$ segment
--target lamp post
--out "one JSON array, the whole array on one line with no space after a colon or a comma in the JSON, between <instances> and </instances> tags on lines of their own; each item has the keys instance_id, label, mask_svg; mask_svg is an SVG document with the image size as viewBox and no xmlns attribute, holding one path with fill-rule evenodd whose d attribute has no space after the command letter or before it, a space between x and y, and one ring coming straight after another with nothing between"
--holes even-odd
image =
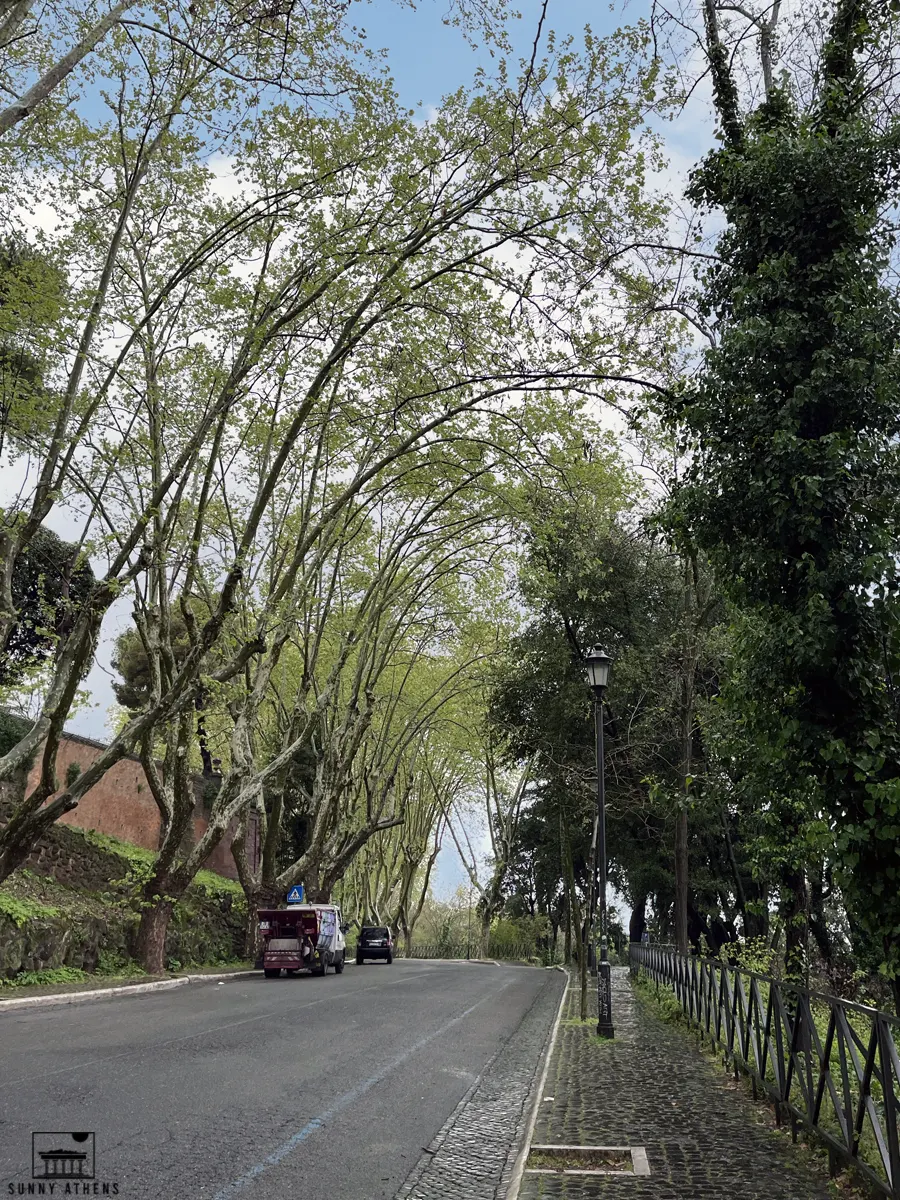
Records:
<instances>
[{"instance_id":1,"label":"lamp post","mask_svg":"<svg viewBox=\"0 0 900 1200\"><path fill-rule=\"evenodd\" d=\"M605 773L603 727L603 698L608 682L611 658L600 646L594 646L585 656L583 661L585 677L594 695L597 778L597 853L592 868L595 880L599 864L600 960L598 966L598 1035L607 1038L615 1037L612 1015L610 966L608 959L607 882L607 863L605 813Z\"/></svg>"},{"instance_id":2,"label":"lamp post","mask_svg":"<svg viewBox=\"0 0 900 1200\"><path fill-rule=\"evenodd\" d=\"M471 927L472 905L472 896L473 890L470 882L468 894L468 910L467 933L467 960L470 960L471 942Z\"/></svg>"}]
</instances>

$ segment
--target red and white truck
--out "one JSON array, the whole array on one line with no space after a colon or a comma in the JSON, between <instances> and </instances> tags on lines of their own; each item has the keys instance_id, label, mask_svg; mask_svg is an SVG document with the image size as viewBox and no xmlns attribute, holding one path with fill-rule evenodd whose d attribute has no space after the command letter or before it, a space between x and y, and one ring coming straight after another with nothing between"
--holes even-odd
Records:
<instances>
[{"instance_id":1,"label":"red and white truck","mask_svg":"<svg viewBox=\"0 0 900 1200\"><path fill-rule=\"evenodd\" d=\"M345 959L345 934L347 926L343 924L339 907L332 904L294 904L283 909L258 909L262 965L266 978L278 978L283 970L290 976L304 969L314 974L326 975L329 965L339 974L343 971Z\"/></svg>"}]
</instances>

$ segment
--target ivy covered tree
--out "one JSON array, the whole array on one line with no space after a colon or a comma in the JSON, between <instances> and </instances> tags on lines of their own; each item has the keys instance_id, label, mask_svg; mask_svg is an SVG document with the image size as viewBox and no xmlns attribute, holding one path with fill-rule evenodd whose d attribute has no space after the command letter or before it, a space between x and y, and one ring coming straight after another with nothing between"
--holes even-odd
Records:
<instances>
[{"instance_id":1,"label":"ivy covered tree","mask_svg":"<svg viewBox=\"0 0 900 1200\"><path fill-rule=\"evenodd\" d=\"M43 526L17 560L12 576L12 593L16 610L16 621L0 654L0 688L14 687L31 670L52 659L71 627L75 616L90 595L94 582L93 570L78 545L66 542L51 530Z\"/></svg>"},{"instance_id":2,"label":"ivy covered tree","mask_svg":"<svg viewBox=\"0 0 900 1200\"><path fill-rule=\"evenodd\" d=\"M63 311L66 288L63 271L18 230L0 238L0 450L16 454L39 451L45 440L53 418L54 396L45 379L50 351L56 331L53 327Z\"/></svg>"},{"instance_id":3,"label":"ivy covered tree","mask_svg":"<svg viewBox=\"0 0 900 1200\"><path fill-rule=\"evenodd\" d=\"M898 352L900 314L886 275L892 242L886 212L897 199L900 128L879 103L884 89L865 75L880 34L875 23L896 20L888 8L865 0L837 0L817 67L815 91L801 102L789 84L767 77L765 99L752 113L743 113L712 0L705 0L707 45L722 144L695 171L689 193L696 203L725 213L718 260L705 281L705 317L718 331L699 376L668 409L683 431L691 460L679 498L680 514L713 562L723 586L740 611L740 686L728 700L754 750L757 808L768 813L772 855L783 862L782 883L794 889L795 916L806 909L804 857L783 858L785 842L804 843L820 864L828 842L852 924L877 955L900 1003L900 733L896 677L900 659L900 579L897 536L900 495Z\"/></svg>"}]
</instances>

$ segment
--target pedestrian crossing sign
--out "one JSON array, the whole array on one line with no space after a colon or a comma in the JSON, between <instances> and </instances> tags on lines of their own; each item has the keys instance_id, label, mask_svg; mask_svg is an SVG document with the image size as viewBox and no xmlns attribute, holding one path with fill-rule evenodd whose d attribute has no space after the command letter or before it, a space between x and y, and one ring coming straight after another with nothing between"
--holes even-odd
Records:
<instances>
[{"instance_id":1,"label":"pedestrian crossing sign","mask_svg":"<svg viewBox=\"0 0 900 1200\"><path fill-rule=\"evenodd\" d=\"M304 899L304 893L303 884L292 887L287 896L287 903L303 903Z\"/></svg>"}]
</instances>

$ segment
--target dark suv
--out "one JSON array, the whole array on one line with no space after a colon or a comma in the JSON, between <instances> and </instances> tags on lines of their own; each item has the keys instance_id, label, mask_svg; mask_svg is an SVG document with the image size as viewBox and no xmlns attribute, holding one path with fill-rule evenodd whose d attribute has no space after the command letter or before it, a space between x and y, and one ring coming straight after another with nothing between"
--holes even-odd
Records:
<instances>
[{"instance_id":1,"label":"dark suv","mask_svg":"<svg viewBox=\"0 0 900 1200\"><path fill-rule=\"evenodd\" d=\"M356 949L356 965L362 965L365 959L384 959L389 965L392 961L393 941L389 930L385 927L362 927Z\"/></svg>"}]
</instances>

